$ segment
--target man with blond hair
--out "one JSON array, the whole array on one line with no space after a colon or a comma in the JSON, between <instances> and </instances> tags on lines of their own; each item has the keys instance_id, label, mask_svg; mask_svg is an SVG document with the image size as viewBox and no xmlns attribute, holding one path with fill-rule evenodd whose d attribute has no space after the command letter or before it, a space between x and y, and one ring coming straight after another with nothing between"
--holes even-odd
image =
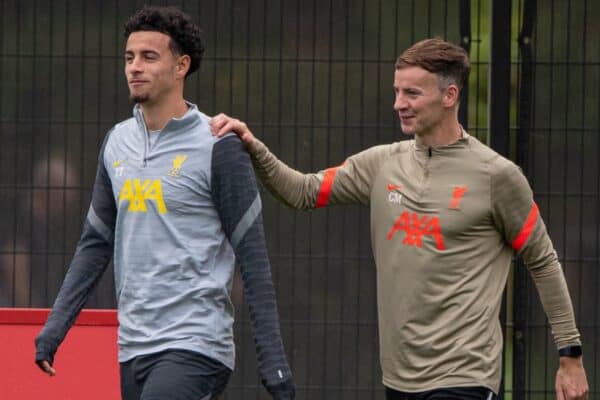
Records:
<instances>
[{"instance_id":1,"label":"man with blond hair","mask_svg":"<svg viewBox=\"0 0 600 400\"><path fill-rule=\"evenodd\" d=\"M588 386L582 361L580 340L564 275L527 181L517 166L468 134L458 122L459 95L467 82L470 65L467 53L460 47L439 39L427 39L415 44L400 55L396 62L394 77L395 103L403 133L415 136L412 140L373 147L350 157L340 166L309 174L300 173L283 164L252 133L244 123L222 114L212 119L213 134L219 135L234 130L245 143L259 177L268 189L289 206L299 209L309 209L340 204L369 204L371 211L371 238L377 273L380 357L387 400L445 400L492 399L498 394L501 378L502 334L499 316L502 296L514 252L518 253L526 263L537 288L551 327L561 361L555 380L558 400L587 399Z\"/></svg>"}]
</instances>

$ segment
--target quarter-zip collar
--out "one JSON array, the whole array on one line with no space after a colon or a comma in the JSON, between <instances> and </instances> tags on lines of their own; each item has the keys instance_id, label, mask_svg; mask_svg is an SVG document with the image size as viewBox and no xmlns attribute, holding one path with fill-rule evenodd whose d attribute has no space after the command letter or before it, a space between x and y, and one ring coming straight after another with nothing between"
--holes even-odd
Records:
<instances>
[{"instance_id":1,"label":"quarter-zip collar","mask_svg":"<svg viewBox=\"0 0 600 400\"><path fill-rule=\"evenodd\" d=\"M185 101L188 109L184 115L180 118L171 118L161 131L161 133L172 132L187 129L197 122L197 118L195 114L198 110L197 106L191 102ZM147 127L143 117L143 113L139 104L136 104L133 110L133 115L137 122L140 129L144 131L147 135Z\"/></svg>"},{"instance_id":2,"label":"quarter-zip collar","mask_svg":"<svg viewBox=\"0 0 600 400\"><path fill-rule=\"evenodd\" d=\"M427 146L423 144L421 138L418 136L415 137L414 144L415 155L420 161L424 161L424 159L433 157L433 156L446 154L468 147L470 135L463 129L461 127L461 137L456 141L448 145L433 147Z\"/></svg>"},{"instance_id":3,"label":"quarter-zip collar","mask_svg":"<svg viewBox=\"0 0 600 400\"><path fill-rule=\"evenodd\" d=\"M188 109L184 115L180 118L171 118L160 132L160 135L163 136L167 134L180 132L191 128L199 122L197 106L191 102L185 101ZM143 165L146 166L149 154L149 135L147 126L144 119L142 110L140 104L135 104L133 111L133 115L140 130L143 134L144 146Z\"/></svg>"}]
</instances>

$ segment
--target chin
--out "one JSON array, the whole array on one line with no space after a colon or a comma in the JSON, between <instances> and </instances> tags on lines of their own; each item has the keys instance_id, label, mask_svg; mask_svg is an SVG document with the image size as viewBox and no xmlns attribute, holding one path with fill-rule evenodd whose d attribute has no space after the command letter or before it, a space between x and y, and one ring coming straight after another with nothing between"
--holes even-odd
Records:
<instances>
[{"instance_id":1,"label":"chin","mask_svg":"<svg viewBox=\"0 0 600 400\"><path fill-rule=\"evenodd\" d=\"M144 103L148 101L149 100L149 96L146 94L130 94L130 100L135 103Z\"/></svg>"},{"instance_id":2,"label":"chin","mask_svg":"<svg viewBox=\"0 0 600 400\"><path fill-rule=\"evenodd\" d=\"M415 128L411 126L405 127L406 126L401 126L401 129L404 134L409 135L414 135L415 133Z\"/></svg>"}]
</instances>

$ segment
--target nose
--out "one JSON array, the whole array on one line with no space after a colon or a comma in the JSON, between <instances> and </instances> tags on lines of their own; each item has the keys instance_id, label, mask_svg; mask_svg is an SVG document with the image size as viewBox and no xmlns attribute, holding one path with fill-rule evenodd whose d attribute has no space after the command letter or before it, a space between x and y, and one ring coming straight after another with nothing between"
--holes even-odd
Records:
<instances>
[{"instance_id":1,"label":"nose","mask_svg":"<svg viewBox=\"0 0 600 400\"><path fill-rule=\"evenodd\" d=\"M126 62L126 66L125 68L127 73L135 74L141 72L143 69L143 63L141 62L139 57L135 57L129 61Z\"/></svg>"},{"instance_id":2,"label":"nose","mask_svg":"<svg viewBox=\"0 0 600 400\"><path fill-rule=\"evenodd\" d=\"M401 92L398 92L395 97L394 105L394 109L395 111L399 111L403 109L406 109L407 105L407 104Z\"/></svg>"}]
</instances>

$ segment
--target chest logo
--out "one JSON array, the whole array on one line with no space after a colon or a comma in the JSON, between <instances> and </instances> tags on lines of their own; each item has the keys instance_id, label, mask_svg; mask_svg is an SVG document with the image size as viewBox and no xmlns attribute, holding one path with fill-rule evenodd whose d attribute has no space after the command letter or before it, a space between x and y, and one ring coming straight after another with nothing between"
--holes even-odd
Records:
<instances>
[{"instance_id":1,"label":"chest logo","mask_svg":"<svg viewBox=\"0 0 600 400\"><path fill-rule=\"evenodd\" d=\"M167 211L162 192L161 181L157 179L153 180L147 179L142 182L140 179L127 179L122 186L119 196L119 204L123 201L129 201L128 212L147 212L147 206L146 201L154 201L158 211L161 215L167 212Z\"/></svg>"},{"instance_id":2,"label":"chest logo","mask_svg":"<svg viewBox=\"0 0 600 400\"><path fill-rule=\"evenodd\" d=\"M434 238L437 250L445 250L445 246L439 223L439 216L434 216L420 215L413 212L404 211L396 221L390 230L387 235L387 239L391 240L398 231L405 231L405 236L401 243L410 246L415 246L421 248L423 245L423 236L428 236Z\"/></svg>"},{"instance_id":3,"label":"chest logo","mask_svg":"<svg viewBox=\"0 0 600 400\"><path fill-rule=\"evenodd\" d=\"M452 193L452 198L449 203L448 207L449 209L460 210L460 204L462 199L464 195L467 191L467 187L465 186L455 186Z\"/></svg>"},{"instance_id":4,"label":"chest logo","mask_svg":"<svg viewBox=\"0 0 600 400\"><path fill-rule=\"evenodd\" d=\"M395 204L401 204L402 197L401 193L397 192L397 190L401 189L401 185L389 184L387 186L388 194L387 199L388 197L388 202Z\"/></svg>"},{"instance_id":5,"label":"chest logo","mask_svg":"<svg viewBox=\"0 0 600 400\"><path fill-rule=\"evenodd\" d=\"M186 155L176 155L172 163L172 168L168 173L169 176L175 177L179 177L180 175L181 169L188 156Z\"/></svg>"}]
</instances>

